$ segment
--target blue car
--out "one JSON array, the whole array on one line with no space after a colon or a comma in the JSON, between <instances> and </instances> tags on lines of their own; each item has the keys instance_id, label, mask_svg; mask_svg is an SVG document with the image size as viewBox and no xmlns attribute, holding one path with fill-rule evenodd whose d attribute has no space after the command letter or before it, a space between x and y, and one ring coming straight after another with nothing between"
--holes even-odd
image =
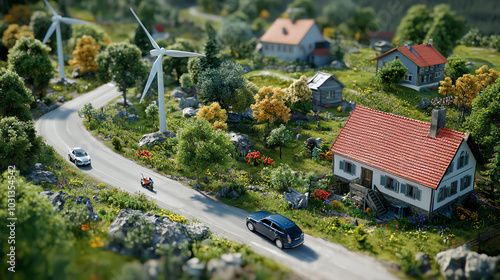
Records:
<instances>
[{"instance_id":1,"label":"blue car","mask_svg":"<svg viewBox=\"0 0 500 280\"><path fill-rule=\"evenodd\" d=\"M278 213L274 214L267 211L258 211L249 215L246 220L246 224L248 229L253 232L254 231L258 232L273 241L279 249L288 248L294 248L304 244L304 235L302 231L293 221Z\"/></svg>"}]
</instances>

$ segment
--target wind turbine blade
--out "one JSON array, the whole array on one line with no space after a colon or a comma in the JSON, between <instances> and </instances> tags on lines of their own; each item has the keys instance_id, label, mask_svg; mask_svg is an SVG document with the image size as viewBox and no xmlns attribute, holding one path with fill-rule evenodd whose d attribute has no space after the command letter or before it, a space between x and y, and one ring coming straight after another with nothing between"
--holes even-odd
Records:
<instances>
[{"instance_id":1,"label":"wind turbine blade","mask_svg":"<svg viewBox=\"0 0 500 280\"><path fill-rule=\"evenodd\" d=\"M50 37L53 33L59 23L60 22L56 21L52 23L47 32L42 43L43 44L47 43L46 42Z\"/></svg>"},{"instance_id":2,"label":"wind turbine blade","mask_svg":"<svg viewBox=\"0 0 500 280\"><path fill-rule=\"evenodd\" d=\"M173 50L166 50L165 53L165 55L173 57L190 57L203 56L203 57L206 55L192 52L181 51Z\"/></svg>"},{"instance_id":3,"label":"wind turbine blade","mask_svg":"<svg viewBox=\"0 0 500 280\"><path fill-rule=\"evenodd\" d=\"M58 15L58 14L49 3L47 0L44 0L44 1L46 5L52 13L54 15Z\"/></svg>"},{"instance_id":4,"label":"wind turbine blade","mask_svg":"<svg viewBox=\"0 0 500 280\"><path fill-rule=\"evenodd\" d=\"M158 71L158 68L161 67L162 63L162 59L163 55L159 55L154 63L152 68L148 79L142 96L140 102L141 103L154 78ZM158 79L159 79L164 77L158 77Z\"/></svg>"},{"instance_id":5,"label":"wind turbine blade","mask_svg":"<svg viewBox=\"0 0 500 280\"><path fill-rule=\"evenodd\" d=\"M95 23L87 21L71 18L66 17L62 17L61 20L63 23L70 24L90 24L94 25Z\"/></svg>"},{"instance_id":6,"label":"wind turbine blade","mask_svg":"<svg viewBox=\"0 0 500 280\"><path fill-rule=\"evenodd\" d=\"M146 34L150 40L152 44L155 49L160 49L160 47L158 45L149 33L133 10L131 7L130 9L134 16L137 20L144 30Z\"/></svg>"}]
</instances>

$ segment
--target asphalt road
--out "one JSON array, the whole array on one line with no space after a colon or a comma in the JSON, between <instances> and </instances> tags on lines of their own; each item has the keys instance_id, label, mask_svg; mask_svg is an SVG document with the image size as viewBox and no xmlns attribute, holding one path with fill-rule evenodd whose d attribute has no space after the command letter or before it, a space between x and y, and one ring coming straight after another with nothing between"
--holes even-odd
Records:
<instances>
[{"instance_id":1,"label":"asphalt road","mask_svg":"<svg viewBox=\"0 0 500 280\"><path fill-rule=\"evenodd\" d=\"M79 168L84 172L94 177L108 185L115 186L132 193L138 191L143 192L156 201L158 205L173 212L201 222L210 227L211 230L233 241L249 244L255 252L275 260L289 268L306 279L398 279L390 273L374 258L352 252L337 244L318 238L306 235L304 245L294 249L286 249L282 251L276 248L273 243L257 234L250 232L245 225L245 219L248 213L243 210L226 205L189 187L154 172L115 153L94 137L86 130L82 123L82 119L78 117L77 112L84 104L91 102L95 108L101 107L114 98L120 95L115 86L111 84L106 84L89 93L80 96L66 103L57 109L42 116L36 123L37 132L45 138L46 143L53 146L60 155L67 159L67 152L69 148L79 146L85 149L92 157L92 166ZM152 177L155 182L155 192L140 187L140 173Z\"/></svg>"}]
</instances>

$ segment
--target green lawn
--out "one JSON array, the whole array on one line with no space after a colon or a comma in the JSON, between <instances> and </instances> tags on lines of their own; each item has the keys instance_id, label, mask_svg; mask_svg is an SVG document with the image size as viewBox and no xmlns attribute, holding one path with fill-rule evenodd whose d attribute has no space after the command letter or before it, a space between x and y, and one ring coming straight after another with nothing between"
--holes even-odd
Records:
<instances>
[{"instance_id":1,"label":"green lawn","mask_svg":"<svg viewBox=\"0 0 500 280\"><path fill-rule=\"evenodd\" d=\"M474 62L475 66L473 70L478 68L483 65L487 65L489 68L493 68L499 71L500 67L500 52L496 51L495 49L479 47L469 47L461 45L454 48L453 55L457 55L463 58L467 61Z\"/></svg>"}]
</instances>

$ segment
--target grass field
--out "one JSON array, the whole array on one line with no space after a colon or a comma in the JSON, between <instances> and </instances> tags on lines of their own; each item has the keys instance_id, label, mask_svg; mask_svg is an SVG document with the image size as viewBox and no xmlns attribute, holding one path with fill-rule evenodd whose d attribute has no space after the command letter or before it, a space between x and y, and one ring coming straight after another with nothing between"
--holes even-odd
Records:
<instances>
[{"instance_id":1,"label":"grass field","mask_svg":"<svg viewBox=\"0 0 500 280\"><path fill-rule=\"evenodd\" d=\"M463 58L467 61L473 62L474 64L473 70L477 69L483 65L487 65L488 67L496 70L500 70L500 52L496 51L495 49L478 47L469 47L461 45L454 48L453 55L455 56L459 56Z\"/></svg>"}]
</instances>

